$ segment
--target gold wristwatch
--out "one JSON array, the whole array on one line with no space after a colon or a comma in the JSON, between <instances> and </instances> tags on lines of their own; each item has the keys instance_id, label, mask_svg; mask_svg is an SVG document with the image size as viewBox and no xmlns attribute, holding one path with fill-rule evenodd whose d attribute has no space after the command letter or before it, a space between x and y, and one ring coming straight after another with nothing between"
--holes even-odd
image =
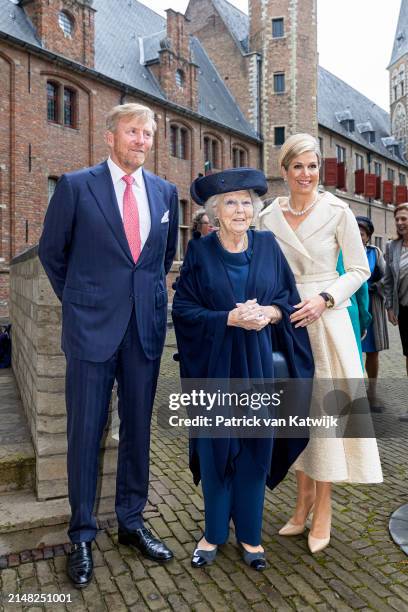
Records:
<instances>
[{"instance_id":1,"label":"gold wristwatch","mask_svg":"<svg viewBox=\"0 0 408 612\"><path fill-rule=\"evenodd\" d=\"M334 299L330 294L325 292L322 292L318 294L324 299L326 306L326 308L333 308L335 304Z\"/></svg>"}]
</instances>

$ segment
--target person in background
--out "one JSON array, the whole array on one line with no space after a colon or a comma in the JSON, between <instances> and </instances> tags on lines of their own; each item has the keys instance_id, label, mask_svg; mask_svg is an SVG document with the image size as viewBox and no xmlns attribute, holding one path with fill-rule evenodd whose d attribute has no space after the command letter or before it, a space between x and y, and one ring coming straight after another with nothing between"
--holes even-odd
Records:
<instances>
[{"instance_id":1,"label":"person in background","mask_svg":"<svg viewBox=\"0 0 408 612\"><path fill-rule=\"evenodd\" d=\"M205 211L200 211L196 213L193 219L192 234L193 238L200 238L205 236L209 234L213 230L213 226L211 224L208 216Z\"/></svg>"},{"instance_id":2,"label":"person in background","mask_svg":"<svg viewBox=\"0 0 408 612\"><path fill-rule=\"evenodd\" d=\"M389 320L392 325L398 325L400 334L403 352L406 359L406 369L408 377L408 203L402 203L394 211L395 222L396 224L397 238L387 243L385 256L386 266L384 281L385 303ZM408 411L400 416L400 420L408 421Z\"/></svg>"},{"instance_id":3,"label":"person in background","mask_svg":"<svg viewBox=\"0 0 408 612\"><path fill-rule=\"evenodd\" d=\"M369 294L369 311L372 317L372 323L368 327L366 336L362 342L362 349L366 356L365 366L368 377L368 389L367 393L370 404L370 408L372 412L380 412L384 409L378 401L376 391L379 368L379 352L389 348L389 342L385 306L385 302L382 291L382 281L385 271L385 262L384 257L380 249L376 246L369 244L374 231L374 226L372 222L368 217L362 216L357 216L356 218L359 228L362 241L365 248L370 269L371 274L368 280Z\"/></svg>"},{"instance_id":4,"label":"person in background","mask_svg":"<svg viewBox=\"0 0 408 612\"><path fill-rule=\"evenodd\" d=\"M359 352L363 372L364 370L364 366L362 352L362 339L366 336L368 327L372 320L369 310L369 294L367 282L364 282L361 286L350 298L351 304L348 308L348 310ZM346 273L345 271L342 253L340 252L336 268L340 276Z\"/></svg>"}]
</instances>

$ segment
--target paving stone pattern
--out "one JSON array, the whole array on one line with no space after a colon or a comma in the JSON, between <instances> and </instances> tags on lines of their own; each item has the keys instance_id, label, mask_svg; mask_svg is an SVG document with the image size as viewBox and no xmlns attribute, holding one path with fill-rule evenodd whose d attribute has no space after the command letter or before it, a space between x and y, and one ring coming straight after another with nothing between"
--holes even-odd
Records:
<instances>
[{"instance_id":1,"label":"paving stone pattern","mask_svg":"<svg viewBox=\"0 0 408 612\"><path fill-rule=\"evenodd\" d=\"M250 570L241 560L232 532L229 543L221 547L215 564L207 569L194 570L189 566L194 540L200 537L203 525L203 507L201 491L193 485L187 464L186 436L170 436L154 422L151 461L151 487L146 518L150 526L174 551L176 559L162 567L117 544L117 528L113 521L102 524L94 547L95 575L89 587L81 592L72 588L65 574L67 545L0 558L3 611L37 609L103 612L174 610L178 612L236 611L297 610L349 610L408 611L408 558L390 539L387 527L390 514L400 505L408 502L407 441L399 438L379 441L385 480L384 484L368 486L334 485L332 539L329 548L314 557L307 550L306 534L292 538L278 537L277 531L290 515L295 496L295 484L292 474L273 492L267 492L265 505L263 539L269 563L268 569L262 574ZM402 379L406 375L397 332L391 329L392 349L381 356L381 376ZM166 401L166 382L171 383L177 373L177 365L173 362L174 336L169 332L162 364L161 384L156 405ZM7 604L8 593L18 594L63 594L71 597L71 603L29 604ZM408 398L396 398L401 403Z\"/></svg>"}]
</instances>

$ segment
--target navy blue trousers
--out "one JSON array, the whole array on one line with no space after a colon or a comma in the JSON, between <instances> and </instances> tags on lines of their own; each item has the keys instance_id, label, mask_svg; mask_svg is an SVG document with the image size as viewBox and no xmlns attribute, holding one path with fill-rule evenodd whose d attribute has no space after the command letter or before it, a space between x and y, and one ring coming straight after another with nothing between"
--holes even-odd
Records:
<instances>
[{"instance_id":1,"label":"navy blue trousers","mask_svg":"<svg viewBox=\"0 0 408 612\"><path fill-rule=\"evenodd\" d=\"M257 547L261 542L262 520L266 481L266 474L255 462L250 452L242 441L240 451L234 462L234 475L221 480L216 469L211 439L197 439L197 450L199 455L201 478L205 510L205 537L208 542L214 544L222 544L227 541L229 533L229 525L231 518L234 524L237 540Z\"/></svg>"},{"instance_id":2,"label":"navy blue trousers","mask_svg":"<svg viewBox=\"0 0 408 612\"><path fill-rule=\"evenodd\" d=\"M68 534L72 542L92 541L96 534L96 523L93 512L95 502L98 472L98 459L101 441L107 422L110 399L115 377L118 383L118 407L120 423L115 507L119 525L126 530L133 530L143 526L142 513L147 500L149 473L150 428L152 409L161 359L148 360L145 356L139 340L135 316L133 312L123 340L115 353L108 361L100 363L89 362L67 356L66 389L68 453L68 479L69 499L72 513Z\"/></svg>"}]
</instances>

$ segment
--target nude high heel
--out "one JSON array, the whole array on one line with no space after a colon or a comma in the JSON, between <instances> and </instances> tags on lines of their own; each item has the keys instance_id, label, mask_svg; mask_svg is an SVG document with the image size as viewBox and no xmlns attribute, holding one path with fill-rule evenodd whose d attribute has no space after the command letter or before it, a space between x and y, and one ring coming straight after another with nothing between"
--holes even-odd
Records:
<instances>
[{"instance_id":1,"label":"nude high heel","mask_svg":"<svg viewBox=\"0 0 408 612\"><path fill-rule=\"evenodd\" d=\"M308 545L309 549L312 554L318 553L328 546L330 541L331 519L331 514L330 512L329 529L329 533L328 537L322 538L317 538L311 534L311 530L309 533L308 538Z\"/></svg>"},{"instance_id":2,"label":"nude high heel","mask_svg":"<svg viewBox=\"0 0 408 612\"><path fill-rule=\"evenodd\" d=\"M320 539L322 538L317 538L313 536L309 533L308 538L308 547L312 554L318 553L328 546L328 545L330 541L330 535L326 538Z\"/></svg>"},{"instance_id":3,"label":"nude high heel","mask_svg":"<svg viewBox=\"0 0 408 612\"><path fill-rule=\"evenodd\" d=\"M279 530L278 534L284 536L293 536L302 534L305 530L306 526L306 522L313 512L314 508L314 503L308 513L305 520L302 524L297 524L293 523L291 519Z\"/></svg>"}]
</instances>

